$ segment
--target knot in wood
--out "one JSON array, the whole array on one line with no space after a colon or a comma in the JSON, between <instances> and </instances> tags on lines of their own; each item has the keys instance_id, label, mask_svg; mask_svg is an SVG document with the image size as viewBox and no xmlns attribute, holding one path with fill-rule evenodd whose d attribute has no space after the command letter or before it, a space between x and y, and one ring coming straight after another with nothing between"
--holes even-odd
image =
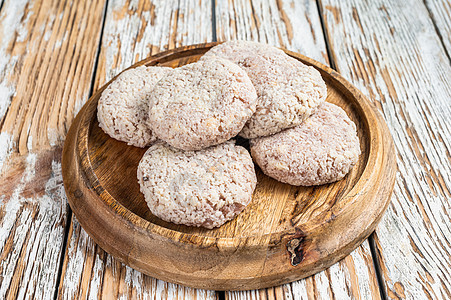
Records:
<instances>
[{"instance_id":1,"label":"knot in wood","mask_svg":"<svg viewBox=\"0 0 451 300\"><path fill-rule=\"evenodd\" d=\"M295 238L287 242L287 249L291 256L290 257L291 265L293 266L297 266L303 259L303 253L302 244L303 238L302 237L298 238Z\"/></svg>"}]
</instances>

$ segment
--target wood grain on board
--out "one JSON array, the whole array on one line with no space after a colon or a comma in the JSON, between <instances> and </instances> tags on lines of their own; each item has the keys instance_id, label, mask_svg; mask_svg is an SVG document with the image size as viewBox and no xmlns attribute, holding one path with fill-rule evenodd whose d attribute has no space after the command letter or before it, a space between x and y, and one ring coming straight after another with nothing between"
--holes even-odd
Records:
<instances>
[{"instance_id":1,"label":"wood grain on board","mask_svg":"<svg viewBox=\"0 0 451 300\"><path fill-rule=\"evenodd\" d=\"M120 1L109 1L107 7L101 47L95 79L95 90L120 72L134 63L150 55L168 49L184 45L206 42L211 40L212 36L211 5L211 0L193 1L174 1L128 1L124 3ZM72 217L58 294L59 298L72 299L80 296L106 298L130 297L140 299L180 298L197 299L215 299L215 292L193 289L155 279L124 265L98 247L80 226L76 218Z\"/></svg>"},{"instance_id":2,"label":"wood grain on board","mask_svg":"<svg viewBox=\"0 0 451 300\"><path fill-rule=\"evenodd\" d=\"M268 1L262 0L234 0L232 1L216 1L215 9L216 25L216 35L218 41L223 41L236 39L241 40L251 40L282 47L300 53L327 65L328 61L326 48L317 7L316 1L312 0L294 1L296 0L272 0Z\"/></svg>"},{"instance_id":3,"label":"wood grain on board","mask_svg":"<svg viewBox=\"0 0 451 300\"><path fill-rule=\"evenodd\" d=\"M414 0L398 2L390 1L347 1L321 0L327 34L338 71L350 80L378 106L389 126L397 148L399 170L391 205L376 230L377 258L381 267L383 281L389 298L403 298L418 299L451 297L451 230L450 226L451 206L450 200L451 176L450 162L451 130L451 96L450 63L423 2Z\"/></svg>"},{"instance_id":4,"label":"wood grain on board","mask_svg":"<svg viewBox=\"0 0 451 300\"><path fill-rule=\"evenodd\" d=\"M80 226L76 218L72 218L69 230L67 249L61 281L65 280L60 286L58 297L60 299L100 299L179 299L215 299L215 292L190 288L155 279L131 268L123 264L97 246L84 230Z\"/></svg>"},{"instance_id":5,"label":"wood grain on board","mask_svg":"<svg viewBox=\"0 0 451 300\"><path fill-rule=\"evenodd\" d=\"M225 292L225 299L236 300L244 299L248 300L291 299L380 299L380 295L374 268L367 267L372 265L371 251L368 242L364 242L362 245L341 261L332 266L326 270L304 279L287 284L271 288L238 292Z\"/></svg>"},{"instance_id":6,"label":"wood grain on board","mask_svg":"<svg viewBox=\"0 0 451 300\"><path fill-rule=\"evenodd\" d=\"M216 32L218 41L234 39L242 39L258 41L286 48L313 58L325 64L329 63L317 5L315 1L306 0L301 2L297 1L258 1L236 0L234 1L217 1L215 9L216 15ZM275 297L276 299L285 298L334 298L338 299L357 298L367 299L380 297L375 271L371 259L371 253L367 240L363 244L342 261L334 265L327 270L305 279L273 289L255 291L233 292L226 292L226 297L232 299L249 298L254 299Z\"/></svg>"},{"instance_id":7,"label":"wood grain on board","mask_svg":"<svg viewBox=\"0 0 451 300\"><path fill-rule=\"evenodd\" d=\"M88 97L101 28L103 9L103 1L44 1L4 0L0 13L0 181L0 299L24 298L51 299L56 289L68 209L61 176L61 146L66 131L75 112Z\"/></svg>"},{"instance_id":8,"label":"wood grain on board","mask_svg":"<svg viewBox=\"0 0 451 300\"><path fill-rule=\"evenodd\" d=\"M442 0L438 1L434 0L426 0L425 3L429 11L431 17L436 29L447 52L449 59L451 55L451 0Z\"/></svg>"}]
</instances>

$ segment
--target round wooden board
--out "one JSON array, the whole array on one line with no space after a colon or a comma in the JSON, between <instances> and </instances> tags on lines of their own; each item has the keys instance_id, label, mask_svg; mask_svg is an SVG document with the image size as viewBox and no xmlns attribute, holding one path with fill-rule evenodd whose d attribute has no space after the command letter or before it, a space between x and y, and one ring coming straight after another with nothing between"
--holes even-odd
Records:
<instances>
[{"instance_id":1,"label":"round wooden board","mask_svg":"<svg viewBox=\"0 0 451 300\"><path fill-rule=\"evenodd\" d=\"M285 51L291 56L319 70L328 87L327 101L337 104L344 109L357 126L362 152L358 163L344 179L336 183L314 187L297 187L282 183L265 176L256 165L258 184L251 203L237 218L213 230L176 225L162 221L151 214L140 191L136 176L137 166L146 149L132 147L109 137L99 128L96 115L96 106L101 93L108 83L93 95L78 114L68 133L63 152L63 179L70 206L84 229L106 251L128 265L156 278L198 288L221 290L239 290L263 288L278 285L300 279L325 269L350 253L372 232L387 207L394 184L396 169L396 159L392 139L385 123L374 107L360 92L333 70L309 58L292 52ZM148 58L134 65L159 65L176 67L195 61L216 43L209 43L170 50Z\"/></svg>"}]
</instances>

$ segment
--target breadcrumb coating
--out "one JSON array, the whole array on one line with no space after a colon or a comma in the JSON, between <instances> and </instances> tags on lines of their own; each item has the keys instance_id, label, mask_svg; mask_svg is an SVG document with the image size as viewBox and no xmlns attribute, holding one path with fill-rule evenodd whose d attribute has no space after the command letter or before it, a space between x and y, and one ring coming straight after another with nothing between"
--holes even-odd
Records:
<instances>
[{"instance_id":1,"label":"breadcrumb coating","mask_svg":"<svg viewBox=\"0 0 451 300\"><path fill-rule=\"evenodd\" d=\"M360 146L355 125L341 108L333 104L323 103L314 114L303 123L298 126L267 137L258 138L251 141L251 153L253 158L265 174L279 181L298 186L306 186L319 185L334 182L343 178L357 162L360 154Z\"/></svg>"},{"instance_id":2,"label":"breadcrumb coating","mask_svg":"<svg viewBox=\"0 0 451 300\"><path fill-rule=\"evenodd\" d=\"M158 82L149 97L150 107L149 123L153 131L158 137L174 147L185 150L197 150L222 143L237 135L255 111L257 95L255 89L246 73L239 67L226 59L216 58L211 58L201 61L186 65L176 69Z\"/></svg>"},{"instance_id":3,"label":"breadcrumb coating","mask_svg":"<svg viewBox=\"0 0 451 300\"><path fill-rule=\"evenodd\" d=\"M161 141L152 145L144 155L139 164L137 174L141 190L144 195L149 208L154 215L166 221L191 226L200 226L208 228L218 227L227 221L232 219L244 209L250 203L257 181L252 159L246 149L231 142L227 142L220 145L197 151L183 151L170 146Z\"/></svg>"},{"instance_id":4,"label":"breadcrumb coating","mask_svg":"<svg viewBox=\"0 0 451 300\"><path fill-rule=\"evenodd\" d=\"M149 105L147 96L152 90L157 81L161 79L166 74L172 70L171 68L159 67L151 67L141 66L136 68L125 71L104 90L99 100L97 114L100 128L111 137L137 147L144 147L154 142L157 138L152 132L147 122Z\"/></svg>"}]
</instances>

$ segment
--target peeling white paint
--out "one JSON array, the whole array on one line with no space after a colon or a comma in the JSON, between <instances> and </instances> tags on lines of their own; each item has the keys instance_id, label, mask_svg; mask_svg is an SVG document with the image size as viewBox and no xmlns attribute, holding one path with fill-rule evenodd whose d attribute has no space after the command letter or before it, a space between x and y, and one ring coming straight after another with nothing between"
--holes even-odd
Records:
<instances>
[{"instance_id":1,"label":"peeling white paint","mask_svg":"<svg viewBox=\"0 0 451 300\"><path fill-rule=\"evenodd\" d=\"M335 264L329 268L329 276L330 280L328 280L330 287L335 299L351 299L353 295L349 294L352 285L349 272L344 260L340 262ZM368 272L368 267L364 263L361 267L365 268ZM358 249L354 251L355 253L361 249ZM329 297L324 297L324 299L329 299Z\"/></svg>"},{"instance_id":2,"label":"peeling white paint","mask_svg":"<svg viewBox=\"0 0 451 300\"><path fill-rule=\"evenodd\" d=\"M62 39L60 39L55 42L54 49L60 48L65 41L66 39L66 34L65 37Z\"/></svg>"},{"instance_id":3,"label":"peeling white paint","mask_svg":"<svg viewBox=\"0 0 451 300\"><path fill-rule=\"evenodd\" d=\"M43 38L45 42L46 41L50 41L49 40L51 36L54 31L50 29L54 23L56 17L53 13L51 16L50 14L48 21L45 23L43 23L44 28L48 28L45 33Z\"/></svg>"},{"instance_id":4,"label":"peeling white paint","mask_svg":"<svg viewBox=\"0 0 451 300\"><path fill-rule=\"evenodd\" d=\"M50 146L54 147L54 146L58 145L59 136L58 131L56 128L48 128L47 131L47 136Z\"/></svg>"},{"instance_id":5,"label":"peeling white paint","mask_svg":"<svg viewBox=\"0 0 451 300\"><path fill-rule=\"evenodd\" d=\"M113 11L120 11L124 5L122 1L111 1L107 9L107 19L105 25L102 47L106 50L105 60L106 71L105 73L106 77L99 80L101 84L105 83L116 75L121 71L136 62L150 55L151 46L155 46L163 51L170 43L171 38L175 33L176 39L174 47L210 41L212 36L211 17L211 1L201 1L195 4L189 1L181 1L169 0L171 1L154 2L154 26L150 21L152 17L149 11L143 11L140 17L138 14L125 15L123 19L115 19ZM177 14L176 9L179 8L179 15L184 15L184 19L179 19L177 23L177 32L174 33L173 22ZM135 2L130 2L129 9L135 11L139 5ZM141 31L144 26L142 37L138 40L136 40L137 33ZM191 27L196 23L196 28Z\"/></svg>"},{"instance_id":6,"label":"peeling white paint","mask_svg":"<svg viewBox=\"0 0 451 300\"><path fill-rule=\"evenodd\" d=\"M389 294L402 289L405 297L415 299L430 297L436 298L447 294L445 286L451 286L451 248L449 243L451 236L449 221L451 214L449 195L451 188L451 171L448 153L451 148L451 104L451 84L449 77L451 66L423 2L411 0L402 3L380 0L372 2L323 0L329 32L340 72L352 81L368 96L375 95L375 100L380 101L382 112L392 134L397 150L399 170L391 204L376 231L385 270L384 277ZM339 7L342 22L335 22L333 7ZM357 62L354 50L361 56L363 67ZM358 14L363 30L358 25L353 12ZM369 79L365 83L362 74L367 74Z\"/></svg>"},{"instance_id":7,"label":"peeling white paint","mask_svg":"<svg viewBox=\"0 0 451 300\"><path fill-rule=\"evenodd\" d=\"M425 2L428 8L432 14L438 30L439 30L442 36L443 43L445 44L445 48L447 49L448 53L451 53L451 21L449 17L450 7L450 1L444 1L426 0Z\"/></svg>"},{"instance_id":8,"label":"peeling white paint","mask_svg":"<svg viewBox=\"0 0 451 300\"><path fill-rule=\"evenodd\" d=\"M99 299L100 296L99 293L101 289L101 286L104 268L104 263L102 259L100 258L99 254L96 254L93 269L93 274L92 278L90 282L89 291L89 295L88 299Z\"/></svg>"},{"instance_id":9,"label":"peeling white paint","mask_svg":"<svg viewBox=\"0 0 451 300\"><path fill-rule=\"evenodd\" d=\"M12 70L17 61L17 57L11 57L10 53L7 50L11 42L15 39L15 35L17 34L19 39L27 36L27 31L20 22L23 17L24 9L28 2L27 0L18 0L16 1L8 1L3 4L2 11L9 13L1 15L0 26L2 41L0 44L0 98L0 111L4 110L5 103L9 106L9 102L4 99L10 98L4 95L13 95L15 91L6 80L7 70ZM30 17L32 12L30 11L26 18ZM4 116L0 112L0 118Z\"/></svg>"},{"instance_id":10,"label":"peeling white paint","mask_svg":"<svg viewBox=\"0 0 451 300\"><path fill-rule=\"evenodd\" d=\"M285 285L285 291L284 295L287 300L308 300L308 296L306 284L306 280L300 280L294 282L290 284Z\"/></svg>"},{"instance_id":11,"label":"peeling white paint","mask_svg":"<svg viewBox=\"0 0 451 300\"><path fill-rule=\"evenodd\" d=\"M14 141L12 140L12 136L6 132L1 132L0 135L0 174L2 174L4 170L3 169L4 165L6 161L9 157L10 156L15 145Z\"/></svg>"},{"instance_id":12,"label":"peeling white paint","mask_svg":"<svg viewBox=\"0 0 451 300\"><path fill-rule=\"evenodd\" d=\"M368 241L365 241L360 247L351 253L351 256L354 262L355 272L355 276L358 281L360 297L362 299L370 299L376 297L373 294L373 290L371 286L371 282L376 282L376 286L372 287L378 291L377 279L371 276L368 271L368 267L372 267L373 266L371 250ZM373 274L377 274L375 269ZM365 257L367 258L365 261Z\"/></svg>"},{"instance_id":13,"label":"peeling white paint","mask_svg":"<svg viewBox=\"0 0 451 300\"><path fill-rule=\"evenodd\" d=\"M74 116L76 116L88 99L88 91L84 91L81 96L79 96L77 95L75 103L73 112Z\"/></svg>"},{"instance_id":14,"label":"peeling white paint","mask_svg":"<svg viewBox=\"0 0 451 300\"><path fill-rule=\"evenodd\" d=\"M21 277L23 283L18 290L18 298L48 299L52 297L56 279L64 233L64 221L66 214L66 200L62 182L61 166L60 162L52 162L52 172L44 187L44 195L33 198L24 198L22 194L26 185L35 180L37 155L29 154L26 158L26 166L21 178L9 199L5 199L5 195L1 196L0 208L4 213L0 226L0 249L2 249L8 239L12 239L12 249L0 263L1 276L0 289L0 299L6 298L11 281L18 271L17 267L18 259L24 255L27 262L24 266Z\"/></svg>"},{"instance_id":15,"label":"peeling white paint","mask_svg":"<svg viewBox=\"0 0 451 300\"><path fill-rule=\"evenodd\" d=\"M2 39L0 46L0 121L4 118L7 111L11 103L12 98L16 92L15 86L8 82L9 70L13 70L18 60L18 56L11 56L9 52L7 51L8 47L18 33L18 39L22 38L27 35L26 29L20 23L24 13L24 9L27 4L28 0L18 0L16 1L8 1L3 4L2 10L3 12L7 11L9 13L1 15L0 24L0 28ZM10 134L6 132L0 132L0 174L2 174L4 164L10 155L12 150L15 145ZM31 17L31 12L28 13L27 18Z\"/></svg>"},{"instance_id":16,"label":"peeling white paint","mask_svg":"<svg viewBox=\"0 0 451 300\"><path fill-rule=\"evenodd\" d=\"M7 26L2 26L2 40L10 42L14 37L16 28L20 27L21 19L23 18L23 14L25 10L25 7L29 1L27 0L16 0L14 1L7 1L3 4L2 11L9 13L3 14L4 18L2 20L1 24L7 24ZM4 50L8 46L2 42L0 48Z\"/></svg>"},{"instance_id":17,"label":"peeling white paint","mask_svg":"<svg viewBox=\"0 0 451 300\"><path fill-rule=\"evenodd\" d=\"M33 149L33 138L30 134L30 136L28 136L27 143L27 148L29 153L31 153Z\"/></svg>"},{"instance_id":18,"label":"peeling white paint","mask_svg":"<svg viewBox=\"0 0 451 300\"><path fill-rule=\"evenodd\" d=\"M86 250L89 246L89 248L93 249L95 245L84 230L80 226L77 220L73 217L72 226L73 224L72 233L72 237L69 241L67 252L70 259L68 262L66 272L64 275L63 282L64 289L62 291L62 299L74 299L78 298L79 288L82 278L82 274L85 263L86 254Z\"/></svg>"},{"instance_id":19,"label":"peeling white paint","mask_svg":"<svg viewBox=\"0 0 451 300\"><path fill-rule=\"evenodd\" d=\"M47 30L44 35L43 39L45 40L43 41L48 41L50 39L52 32L53 31Z\"/></svg>"},{"instance_id":20,"label":"peeling white paint","mask_svg":"<svg viewBox=\"0 0 451 300\"><path fill-rule=\"evenodd\" d=\"M32 10L34 2L29 2L28 12L24 20L20 22L20 26L17 29L17 33L16 42L25 42L28 36L28 30L26 26L30 23L30 18L33 14L33 12Z\"/></svg>"},{"instance_id":21,"label":"peeling white paint","mask_svg":"<svg viewBox=\"0 0 451 300\"><path fill-rule=\"evenodd\" d=\"M3 81L4 82L0 82L0 121L5 116L6 112L10 105L12 97L14 96L16 92L15 88L11 85L5 85L7 84ZM0 64L1 66L2 62L0 59Z\"/></svg>"}]
</instances>

